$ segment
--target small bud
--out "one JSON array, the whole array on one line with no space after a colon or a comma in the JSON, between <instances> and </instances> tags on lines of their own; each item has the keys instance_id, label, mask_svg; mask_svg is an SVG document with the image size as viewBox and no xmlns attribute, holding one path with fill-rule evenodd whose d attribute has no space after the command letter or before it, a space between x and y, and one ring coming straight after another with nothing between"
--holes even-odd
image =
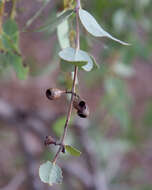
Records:
<instances>
[{"instance_id":1,"label":"small bud","mask_svg":"<svg viewBox=\"0 0 152 190\"><path fill-rule=\"evenodd\" d=\"M56 145L56 141L50 136L46 136L46 138L44 142L45 147L46 146L52 144Z\"/></svg>"},{"instance_id":2,"label":"small bud","mask_svg":"<svg viewBox=\"0 0 152 190\"><path fill-rule=\"evenodd\" d=\"M61 97L62 94L66 92L56 88L51 88L46 90L46 95L48 99L53 100Z\"/></svg>"}]
</instances>

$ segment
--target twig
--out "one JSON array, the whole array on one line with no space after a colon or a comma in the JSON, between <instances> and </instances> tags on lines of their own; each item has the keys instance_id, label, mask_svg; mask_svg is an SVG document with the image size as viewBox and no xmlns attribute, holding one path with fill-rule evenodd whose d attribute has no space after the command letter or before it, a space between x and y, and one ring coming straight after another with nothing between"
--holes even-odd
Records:
<instances>
[{"instance_id":1,"label":"twig","mask_svg":"<svg viewBox=\"0 0 152 190\"><path fill-rule=\"evenodd\" d=\"M67 132L68 126L71 116L73 104L74 96L75 92L76 80L77 76L78 68L79 67L75 66L74 75L73 81L71 98L68 110L67 117L64 128L64 130L63 134L61 138L61 145L58 150L52 162L55 163L57 160L59 155L62 150L64 144L64 140ZM76 49L77 51L80 47L79 31L79 22L78 13L80 6L80 0L76 0L77 4L76 9Z\"/></svg>"},{"instance_id":2,"label":"twig","mask_svg":"<svg viewBox=\"0 0 152 190\"><path fill-rule=\"evenodd\" d=\"M35 13L33 17L28 20L24 29L25 30L39 17L47 5L50 1L51 0L45 0L43 4L39 10Z\"/></svg>"},{"instance_id":3,"label":"twig","mask_svg":"<svg viewBox=\"0 0 152 190\"><path fill-rule=\"evenodd\" d=\"M10 16L11 19L14 19L16 15L16 6L17 0L12 0L12 6Z\"/></svg>"},{"instance_id":4,"label":"twig","mask_svg":"<svg viewBox=\"0 0 152 190\"><path fill-rule=\"evenodd\" d=\"M2 29L3 19L4 11L5 1L2 1L0 5L0 35L2 33Z\"/></svg>"}]
</instances>

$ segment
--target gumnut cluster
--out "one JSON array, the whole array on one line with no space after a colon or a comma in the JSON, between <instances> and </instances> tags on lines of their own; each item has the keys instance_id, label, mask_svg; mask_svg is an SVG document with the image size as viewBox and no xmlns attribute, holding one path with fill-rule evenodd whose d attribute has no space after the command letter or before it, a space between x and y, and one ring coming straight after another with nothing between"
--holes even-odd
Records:
<instances>
[{"instance_id":1,"label":"gumnut cluster","mask_svg":"<svg viewBox=\"0 0 152 190\"><path fill-rule=\"evenodd\" d=\"M67 94L74 94L74 97L73 106L77 111L77 115L82 118L87 118L89 115L89 109L85 101L79 97L80 96L76 94L66 90L61 90L57 88L50 88L46 90L46 97L50 100L55 100L61 97L62 95Z\"/></svg>"}]
</instances>

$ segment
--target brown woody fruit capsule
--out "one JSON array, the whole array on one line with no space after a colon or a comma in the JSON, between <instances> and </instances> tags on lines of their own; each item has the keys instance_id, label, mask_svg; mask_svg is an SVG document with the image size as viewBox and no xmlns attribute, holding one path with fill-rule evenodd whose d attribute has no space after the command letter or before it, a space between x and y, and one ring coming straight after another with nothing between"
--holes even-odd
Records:
<instances>
[{"instance_id":1,"label":"brown woody fruit capsule","mask_svg":"<svg viewBox=\"0 0 152 190\"><path fill-rule=\"evenodd\" d=\"M73 106L76 110L77 108L77 113L80 117L85 118L88 116L89 116L89 109L85 101L80 99L81 98L75 98L73 104Z\"/></svg>"},{"instance_id":2,"label":"brown woody fruit capsule","mask_svg":"<svg viewBox=\"0 0 152 190\"><path fill-rule=\"evenodd\" d=\"M85 101L81 100L81 99L76 97L73 102L73 107L78 110L83 111L81 110L86 109L86 105Z\"/></svg>"},{"instance_id":3,"label":"brown woody fruit capsule","mask_svg":"<svg viewBox=\"0 0 152 190\"><path fill-rule=\"evenodd\" d=\"M60 98L63 93L64 93L66 92L56 88L51 88L46 90L46 95L49 100L52 100Z\"/></svg>"},{"instance_id":4,"label":"brown woody fruit capsule","mask_svg":"<svg viewBox=\"0 0 152 190\"><path fill-rule=\"evenodd\" d=\"M44 142L45 147L46 146L52 144L56 145L56 141L50 136L46 136L46 138Z\"/></svg>"},{"instance_id":5,"label":"brown woody fruit capsule","mask_svg":"<svg viewBox=\"0 0 152 190\"><path fill-rule=\"evenodd\" d=\"M77 113L81 118L87 118L89 115L89 110L87 106L86 109L82 110L83 111L78 110Z\"/></svg>"}]
</instances>

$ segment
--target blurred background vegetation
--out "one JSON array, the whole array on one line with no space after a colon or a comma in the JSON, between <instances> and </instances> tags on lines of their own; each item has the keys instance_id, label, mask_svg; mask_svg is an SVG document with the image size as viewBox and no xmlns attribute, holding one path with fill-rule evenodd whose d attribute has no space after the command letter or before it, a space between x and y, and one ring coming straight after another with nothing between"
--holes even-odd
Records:
<instances>
[{"instance_id":1,"label":"blurred background vegetation","mask_svg":"<svg viewBox=\"0 0 152 190\"><path fill-rule=\"evenodd\" d=\"M151 21L152 15L152 0L128 0L124 1L120 0L96 0L92 1L82 0L82 7L90 12L96 18L103 28L114 36L124 41L131 43L133 45L126 47L107 39L94 39L81 27L81 49L88 51L94 55L101 69L90 72L80 71L78 76L79 82L79 90L83 98L87 101L90 108L90 115L88 119L79 119L74 112L72 118L66 141L82 151L82 155L78 158L74 158L68 155L61 155L58 163L63 169L64 181L62 185L53 186L51 189L56 190L64 189L85 190L152 190L152 184L152 85L151 87L152 75L151 55L152 47L152 25ZM15 53L6 38L5 44L8 50L12 51L14 54L9 55L1 50L0 59L0 177L0 190L45 190L50 189L48 186L41 183L38 174L39 165L45 160L51 160L56 150L53 146L47 148L43 145L45 136L50 134L58 139L62 133L63 129L68 102L65 97L52 103L45 98L45 89L52 87L59 87L63 89L71 87L71 76L61 71L59 63L58 52L60 49L56 33L36 33L31 31L44 24L44 22L53 19L55 14L63 9L63 1L52 1L32 0L7 1L4 12L9 13L4 15L4 21L8 21L8 14L17 21L13 26L18 25L19 31L23 31L28 22L44 5L47 1L47 6L43 10L41 15L28 27L29 32L20 32L19 36L13 38L15 47ZM15 57L16 54L22 55L23 66L20 59ZM69 20L70 27L74 29L74 23ZM15 2L15 8L11 11L14 4ZM18 47L18 37L20 38ZM18 78L25 79L20 81Z\"/></svg>"}]
</instances>

